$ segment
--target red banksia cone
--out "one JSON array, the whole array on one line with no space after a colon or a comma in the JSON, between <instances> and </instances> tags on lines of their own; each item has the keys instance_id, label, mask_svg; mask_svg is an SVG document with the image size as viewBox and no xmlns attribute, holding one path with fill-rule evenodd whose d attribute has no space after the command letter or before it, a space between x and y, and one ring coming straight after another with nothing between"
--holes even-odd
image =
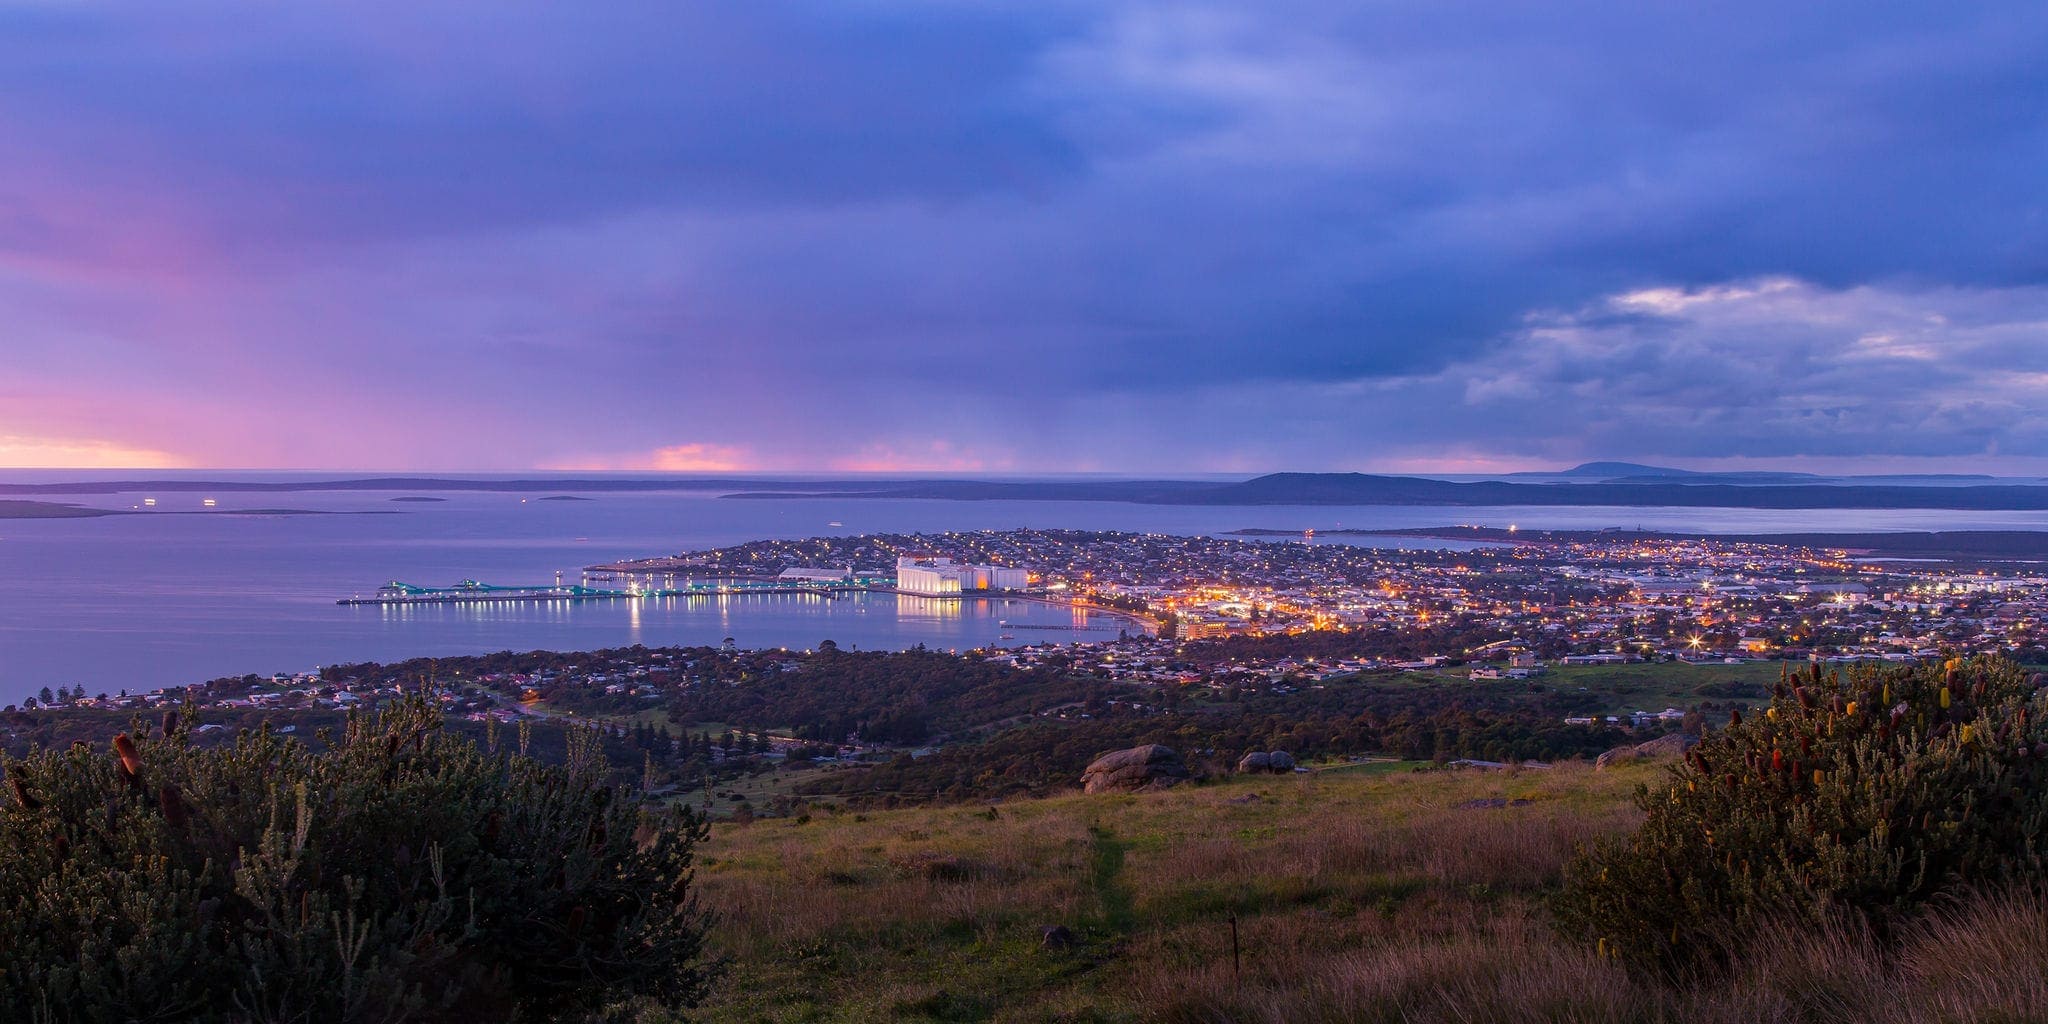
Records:
<instances>
[{"instance_id":1,"label":"red banksia cone","mask_svg":"<svg viewBox=\"0 0 2048 1024\"><path fill-rule=\"evenodd\" d=\"M80 753L45 744L0 763L0 1023L36 1021L413 1021L417 1024L584 1018L591 1008L630 1007L666 1018L701 1001L720 964L706 955L707 914L698 908L692 857L709 828L693 809L622 799L597 737L572 729L563 763L483 750L465 737L445 734L417 754L398 746L408 770L384 784L386 738L432 734L445 711L424 700L406 699L348 717L339 731L312 743L251 729L231 743L179 744L197 723L181 710L167 745L155 733L165 709ZM656 832L654 850L636 854L624 839L644 824Z\"/></svg>"},{"instance_id":2,"label":"red banksia cone","mask_svg":"<svg viewBox=\"0 0 2048 1024\"><path fill-rule=\"evenodd\" d=\"M25 810L33 811L41 807L41 801L28 792L25 782L18 771L10 775L9 783L16 801Z\"/></svg>"},{"instance_id":3,"label":"red banksia cone","mask_svg":"<svg viewBox=\"0 0 2048 1024\"><path fill-rule=\"evenodd\" d=\"M167 784L159 790L158 797L160 810L168 823L177 828L183 828L188 821L188 810L176 785Z\"/></svg>"},{"instance_id":4,"label":"red banksia cone","mask_svg":"<svg viewBox=\"0 0 2048 1024\"><path fill-rule=\"evenodd\" d=\"M1589 943L1601 938L1638 966L1685 970L1726 964L1761 924L1835 914L1881 931L1903 927L1940 895L1960 887L2036 884L2043 868L2039 824L2048 814L2048 789L2037 786L2040 758L2048 755L2048 736L2030 678L2009 660L1993 657L1958 666L1861 666L1784 688L1763 714L1731 715L1729 728L1707 736L1674 767L1668 787L1638 796L1644 819L1634 832L1590 848L1568 868L1565 888L1554 905L1569 930ZM1726 786L1704 785L1710 767ZM1925 866L1902 872L1899 863Z\"/></svg>"},{"instance_id":5,"label":"red banksia cone","mask_svg":"<svg viewBox=\"0 0 2048 1024\"><path fill-rule=\"evenodd\" d=\"M133 742L125 732L119 734L114 738L113 745L124 775L131 780L139 776L141 765L139 754Z\"/></svg>"}]
</instances>

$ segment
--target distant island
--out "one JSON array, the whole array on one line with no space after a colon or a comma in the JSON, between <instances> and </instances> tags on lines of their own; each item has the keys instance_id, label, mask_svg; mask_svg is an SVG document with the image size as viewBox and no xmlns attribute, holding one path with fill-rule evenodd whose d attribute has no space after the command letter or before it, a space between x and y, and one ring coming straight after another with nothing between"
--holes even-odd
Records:
<instances>
[{"instance_id":1,"label":"distant island","mask_svg":"<svg viewBox=\"0 0 2048 1024\"><path fill-rule=\"evenodd\" d=\"M130 515L171 516L211 515L216 516L307 516L330 515L388 515L401 514L394 510L347 511L285 508L253 508L239 509L217 508L190 510L153 509L143 512L126 509L102 509L66 503L30 500L0 499L0 520L93 518Z\"/></svg>"},{"instance_id":2,"label":"distant island","mask_svg":"<svg viewBox=\"0 0 2048 1024\"><path fill-rule=\"evenodd\" d=\"M1231 531L1223 536L1246 537L1403 537L1458 540L1502 544L1572 544L1640 540L1661 542L1707 540L1722 543L1763 544L1795 548L1852 551L1871 557L1937 561L1990 562L2048 560L2048 532L2019 530L1999 531L1882 532L1809 532L1757 534L1712 534L1614 529L1602 530L1550 530L1468 526L1442 526L1392 529L1324 529L1306 530L1250 528Z\"/></svg>"},{"instance_id":3,"label":"distant island","mask_svg":"<svg viewBox=\"0 0 2048 1024\"><path fill-rule=\"evenodd\" d=\"M118 511L90 508L72 504L29 500L0 500L0 520L78 518L90 518L124 514Z\"/></svg>"},{"instance_id":4,"label":"distant island","mask_svg":"<svg viewBox=\"0 0 2048 1024\"><path fill-rule=\"evenodd\" d=\"M1645 477L1589 483L1519 483L1493 480L1460 482L1429 478L1343 473L1275 473L1240 482L1140 481L1116 482L990 482L950 480L817 486L801 490L760 490L730 494L736 498L869 498L979 500L1088 500L1180 505L1441 506L1579 506L1804 509L1899 509L2048 510L2048 486L2007 484L1941 486L1857 483L1690 483L1684 478Z\"/></svg>"},{"instance_id":5,"label":"distant island","mask_svg":"<svg viewBox=\"0 0 2048 1024\"><path fill-rule=\"evenodd\" d=\"M1504 479L1457 481L1437 478L1346 473L1273 473L1242 481L1148 480L997 480L951 479L676 477L445 479L425 477L378 477L304 481L136 480L49 484L0 483L0 495L69 495L141 492L448 491L489 492L710 492L737 499L769 500L798 498L1053 501L1098 501L1164 505L1443 506L1587 506L1794 509L1871 509L2048 510L2048 486L1969 477L1805 477L1795 474L1705 474L1620 463L1591 463L1532 482ZM558 493L538 500L591 500Z\"/></svg>"}]
</instances>

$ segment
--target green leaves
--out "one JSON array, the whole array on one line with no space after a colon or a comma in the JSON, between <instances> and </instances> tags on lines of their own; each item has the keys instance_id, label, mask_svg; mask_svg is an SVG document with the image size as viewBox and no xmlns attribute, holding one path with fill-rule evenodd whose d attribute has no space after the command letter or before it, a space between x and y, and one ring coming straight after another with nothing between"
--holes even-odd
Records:
<instances>
[{"instance_id":1,"label":"green leaves","mask_svg":"<svg viewBox=\"0 0 2048 1024\"><path fill-rule=\"evenodd\" d=\"M650 810L610 785L595 743L584 743L562 767L489 753L442 733L437 711L417 701L349 722L342 736L319 750L267 731L245 732L229 745L202 750L187 746L191 716L169 716L155 735L139 723L107 752L40 750L5 766L11 797L0 805L0 1020L110 1023L123 1021L576 1019L641 1000L679 1007L699 999L713 972L701 957L705 922L691 892L691 854L705 826L686 810Z\"/></svg>"},{"instance_id":2,"label":"green leaves","mask_svg":"<svg viewBox=\"0 0 2048 1024\"><path fill-rule=\"evenodd\" d=\"M1646 819L1634 834L1586 853L1574 866L1557 907L1566 926L1593 943L1605 938L1638 964L1683 969L1725 960L1759 924L1776 920L1852 919L1884 935L1937 897L1962 888L2038 877L2045 865L2037 842L2048 822L2048 763L2033 752L2048 736L2034 682L2009 660L1987 658L1935 666L1855 670L1782 682L1765 715L1737 716L1674 767L1668 784L1638 796Z\"/></svg>"}]
</instances>

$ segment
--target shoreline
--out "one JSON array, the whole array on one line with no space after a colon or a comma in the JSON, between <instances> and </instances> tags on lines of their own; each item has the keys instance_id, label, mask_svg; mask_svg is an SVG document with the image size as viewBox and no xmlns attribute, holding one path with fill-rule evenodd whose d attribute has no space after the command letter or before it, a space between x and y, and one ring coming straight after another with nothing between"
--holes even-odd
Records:
<instances>
[{"instance_id":1,"label":"shoreline","mask_svg":"<svg viewBox=\"0 0 2048 1024\"><path fill-rule=\"evenodd\" d=\"M2048 560L2048 530L1872 531L1813 531L1778 533L1720 533L1642 530L1507 529L1498 527L1440 526L1385 529L1344 528L1307 530L1246 528L1219 535L1229 537L1409 537L1421 539L1460 540L1520 546L1627 540L1673 542L1700 541L1836 550L1867 556L1916 557L1947 561L2023 561Z\"/></svg>"},{"instance_id":2,"label":"shoreline","mask_svg":"<svg viewBox=\"0 0 2048 1024\"><path fill-rule=\"evenodd\" d=\"M1066 600L1021 592L1006 591L972 592L956 594L923 594L890 587L873 587L868 592L934 600L1016 600L1071 610L1078 610L1129 623L1138 627L1150 636L1156 636L1163 624L1153 617L1132 611L1081 601Z\"/></svg>"},{"instance_id":3,"label":"shoreline","mask_svg":"<svg viewBox=\"0 0 2048 1024\"><path fill-rule=\"evenodd\" d=\"M0 521L60 520L132 516L313 516L336 515L403 515L405 511L396 509L334 510L277 508L189 509L108 509L69 503L11 499L0 499Z\"/></svg>"},{"instance_id":4,"label":"shoreline","mask_svg":"<svg viewBox=\"0 0 2048 1024\"><path fill-rule=\"evenodd\" d=\"M1949 486L1902 484L1893 478L1852 476L1790 482L1683 482L1665 479L1560 483L1534 483L1492 479L1460 481L1429 477L1283 472L1234 481L1144 478L1092 480L867 477L842 475L572 476L552 475L470 478L400 475L289 480L138 478L35 483L0 481L0 494L66 496L134 492L447 491L575 494L666 491L707 493L723 498L760 500L883 499L1085 501L1174 506L1487 507L1652 507L1771 510L1827 510L2048 511L2048 487L2034 478L1992 478Z\"/></svg>"}]
</instances>

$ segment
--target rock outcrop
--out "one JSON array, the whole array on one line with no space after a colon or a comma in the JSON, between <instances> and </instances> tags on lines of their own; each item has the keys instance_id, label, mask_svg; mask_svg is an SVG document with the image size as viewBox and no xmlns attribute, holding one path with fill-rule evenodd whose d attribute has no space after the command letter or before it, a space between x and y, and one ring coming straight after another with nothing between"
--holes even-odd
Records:
<instances>
[{"instance_id":1,"label":"rock outcrop","mask_svg":"<svg viewBox=\"0 0 2048 1024\"><path fill-rule=\"evenodd\" d=\"M1156 743L1103 754L1086 767L1082 776L1083 790L1088 793L1125 792L1164 788L1189 778L1189 770L1179 754L1171 748Z\"/></svg>"},{"instance_id":2,"label":"rock outcrop","mask_svg":"<svg viewBox=\"0 0 2048 1024\"><path fill-rule=\"evenodd\" d=\"M1640 744L1614 748L1600 755L1595 761L1595 769L1603 769L1613 764L1638 760L1680 756L1699 742L1699 737L1685 733L1674 733Z\"/></svg>"},{"instance_id":3,"label":"rock outcrop","mask_svg":"<svg viewBox=\"0 0 2048 1024\"><path fill-rule=\"evenodd\" d=\"M1245 754L1239 761L1236 769L1238 773L1288 773L1294 770L1295 762L1290 753L1285 751L1274 751L1268 752L1254 751Z\"/></svg>"}]
</instances>

